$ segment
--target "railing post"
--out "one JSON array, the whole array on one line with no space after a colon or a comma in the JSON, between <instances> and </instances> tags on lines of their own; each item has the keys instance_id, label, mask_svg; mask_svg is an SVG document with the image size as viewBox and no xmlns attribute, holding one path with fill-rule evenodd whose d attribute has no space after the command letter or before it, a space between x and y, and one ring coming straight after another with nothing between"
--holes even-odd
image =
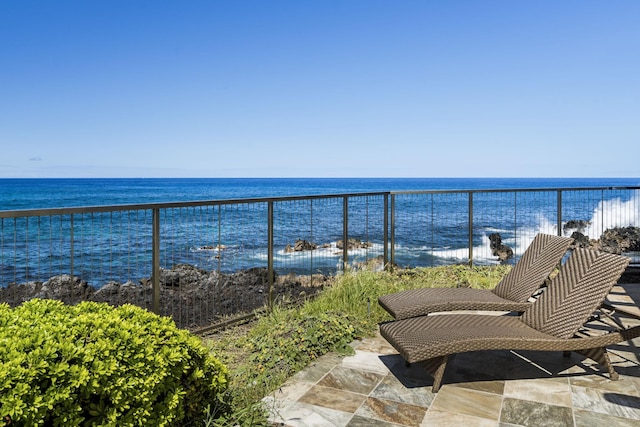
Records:
<instances>
[{"instance_id":1,"label":"railing post","mask_svg":"<svg viewBox=\"0 0 640 427\"><path fill-rule=\"evenodd\" d=\"M71 214L70 217L70 273L71 283L74 283L74 214Z\"/></svg>"},{"instance_id":2,"label":"railing post","mask_svg":"<svg viewBox=\"0 0 640 427\"><path fill-rule=\"evenodd\" d=\"M603 213L603 217L601 221L600 222L601 226L600 233L601 236L604 232L605 230L604 228L605 224L604 211ZM605 202L604 195L604 190L605 189L601 190L601 206L604 206L604 200Z\"/></svg>"},{"instance_id":3,"label":"railing post","mask_svg":"<svg viewBox=\"0 0 640 427\"><path fill-rule=\"evenodd\" d=\"M469 216L468 220L469 250L469 266L473 266L473 192L469 191L468 206Z\"/></svg>"},{"instance_id":4,"label":"railing post","mask_svg":"<svg viewBox=\"0 0 640 427\"><path fill-rule=\"evenodd\" d=\"M557 234L558 236L562 236L562 190L558 190L557 193Z\"/></svg>"},{"instance_id":5,"label":"railing post","mask_svg":"<svg viewBox=\"0 0 640 427\"><path fill-rule=\"evenodd\" d=\"M153 307L152 308L154 313L160 314L160 212L159 208L154 208L152 211L152 270Z\"/></svg>"},{"instance_id":6,"label":"railing post","mask_svg":"<svg viewBox=\"0 0 640 427\"><path fill-rule=\"evenodd\" d=\"M514 199L514 217L513 221L514 227L513 231L514 235L514 241L517 242L518 240L518 221L517 223L518 217L517 213L518 211L518 192L514 191L513 195Z\"/></svg>"},{"instance_id":7,"label":"railing post","mask_svg":"<svg viewBox=\"0 0 640 427\"><path fill-rule=\"evenodd\" d=\"M270 311L273 307L273 298L274 276L274 208L273 201L269 201L268 204L268 267L267 265L268 273L268 307Z\"/></svg>"},{"instance_id":8,"label":"railing post","mask_svg":"<svg viewBox=\"0 0 640 427\"><path fill-rule=\"evenodd\" d=\"M385 193L384 197L383 210L384 208L383 223L383 265L386 270L389 266L388 262L389 260L389 228L388 230L389 224L389 211L388 213L389 200L388 202L389 195Z\"/></svg>"},{"instance_id":9,"label":"railing post","mask_svg":"<svg viewBox=\"0 0 640 427\"><path fill-rule=\"evenodd\" d=\"M29 219L25 217L25 248L29 247L28 246L29 240ZM29 275L29 252L27 249L25 252L25 276L28 281ZM14 220L14 251L17 251L17 235L16 220ZM13 270L17 272L17 269Z\"/></svg>"},{"instance_id":10,"label":"railing post","mask_svg":"<svg viewBox=\"0 0 640 427\"><path fill-rule=\"evenodd\" d=\"M395 264L395 194L391 194L391 209L390 217L391 215L390 222L391 222L390 227L390 231L389 236L390 234L390 265L393 267Z\"/></svg>"},{"instance_id":11,"label":"railing post","mask_svg":"<svg viewBox=\"0 0 640 427\"><path fill-rule=\"evenodd\" d=\"M313 204L314 200L312 199L309 201L310 205L310 211L309 232L310 242L314 242L314 236L313 232L314 220ZM311 286L315 285L314 284L313 270L314 256L313 251L310 251L310 267L309 271Z\"/></svg>"},{"instance_id":12,"label":"railing post","mask_svg":"<svg viewBox=\"0 0 640 427\"><path fill-rule=\"evenodd\" d=\"M222 228L221 223L222 225L221 205L217 205L218 210L217 225L218 223L217 232L217 239L218 255L217 272L219 273L221 272L222 260L222 256L220 255L221 247L221 232Z\"/></svg>"},{"instance_id":13,"label":"railing post","mask_svg":"<svg viewBox=\"0 0 640 427\"><path fill-rule=\"evenodd\" d=\"M348 204L348 196L344 196L343 199L343 271L346 272L348 264Z\"/></svg>"}]
</instances>

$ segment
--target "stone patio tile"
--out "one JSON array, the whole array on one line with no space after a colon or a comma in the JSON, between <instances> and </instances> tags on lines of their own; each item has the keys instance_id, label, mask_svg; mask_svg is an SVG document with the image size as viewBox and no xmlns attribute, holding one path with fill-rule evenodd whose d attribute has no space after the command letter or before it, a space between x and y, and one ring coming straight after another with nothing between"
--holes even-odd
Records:
<instances>
[{"instance_id":1,"label":"stone patio tile","mask_svg":"<svg viewBox=\"0 0 640 427\"><path fill-rule=\"evenodd\" d=\"M444 384L452 384L471 383L487 381L503 381L523 379L540 379L557 377L558 373L575 364L574 362L569 362L558 353L542 352L534 352L498 350L494 351L482 351L458 354L448 363L444 379Z\"/></svg>"},{"instance_id":2,"label":"stone patio tile","mask_svg":"<svg viewBox=\"0 0 640 427\"><path fill-rule=\"evenodd\" d=\"M617 370L619 367L640 369L640 348L627 345L616 345L608 348L608 352L610 355L612 363Z\"/></svg>"},{"instance_id":3,"label":"stone patio tile","mask_svg":"<svg viewBox=\"0 0 640 427\"><path fill-rule=\"evenodd\" d=\"M446 385L441 388L436 397L431 405L431 410L448 412L467 415L492 420L498 422L502 400L502 396L458 387L451 387Z\"/></svg>"},{"instance_id":4,"label":"stone patio tile","mask_svg":"<svg viewBox=\"0 0 640 427\"><path fill-rule=\"evenodd\" d=\"M290 380L316 383L337 365L341 363L344 357L335 353L329 353L322 356L315 361L311 363L303 370L295 374Z\"/></svg>"},{"instance_id":5,"label":"stone patio tile","mask_svg":"<svg viewBox=\"0 0 640 427\"><path fill-rule=\"evenodd\" d=\"M423 367L418 364L407 366L406 362L403 357L397 354L391 355L381 355L379 358L386 368L386 373L391 372L405 387L410 388L431 387L433 383L433 379Z\"/></svg>"},{"instance_id":6,"label":"stone patio tile","mask_svg":"<svg viewBox=\"0 0 640 427\"><path fill-rule=\"evenodd\" d=\"M362 404L366 398L366 395L349 392L319 385L315 385L297 401L300 402L346 412L355 413L356 411Z\"/></svg>"},{"instance_id":7,"label":"stone patio tile","mask_svg":"<svg viewBox=\"0 0 640 427\"><path fill-rule=\"evenodd\" d=\"M415 387L409 388L392 374L388 374L370 394L371 397L395 401L427 408L430 406L435 396L431 391L431 386Z\"/></svg>"},{"instance_id":8,"label":"stone patio tile","mask_svg":"<svg viewBox=\"0 0 640 427\"><path fill-rule=\"evenodd\" d=\"M277 390L272 392L270 396L277 400L286 400L293 401L297 400L301 397L306 393L312 388L314 384L309 382L297 381L288 381Z\"/></svg>"},{"instance_id":9,"label":"stone patio tile","mask_svg":"<svg viewBox=\"0 0 640 427\"><path fill-rule=\"evenodd\" d=\"M419 427L426 413L426 409L422 407L379 398L369 397L357 411L356 415L367 418L376 419L404 426L415 427Z\"/></svg>"},{"instance_id":10,"label":"stone patio tile","mask_svg":"<svg viewBox=\"0 0 640 427\"><path fill-rule=\"evenodd\" d=\"M349 342L349 346L353 348L355 350L359 348L362 343L362 340L360 339L356 339L350 343Z\"/></svg>"},{"instance_id":11,"label":"stone patio tile","mask_svg":"<svg viewBox=\"0 0 640 427\"><path fill-rule=\"evenodd\" d=\"M638 391L638 394L628 393L631 394L636 395L640 395L640 374L637 376L621 376L621 379L632 382L635 386Z\"/></svg>"},{"instance_id":12,"label":"stone patio tile","mask_svg":"<svg viewBox=\"0 0 640 427\"><path fill-rule=\"evenodd\" d=\"M319 381L318 385L346 391L368 395L380 382L384 377L383 375L373 372L347 368L343 366L337 366Z\"/></svg>"},{"instance_id":13,"label":"stone patio tile","mask_svg":"<svg viewBox=\"0 0 640 427\"><path fill-rule=\"evenodd\" d=\"M346 427L400 427L400 424L390 423L385 421L369 418L363 417L358 415L354 415L350 422L348 423Z\"/></svg>"},{"instance_id":14,"label":"stone patio tile","mask_svg":"<svg viewBox=\"0 0 640 427\"><path fill-rule=\"evenodd\" d=\"M387 367L382 362L378 354L376 353L357 350L354 356L350 356L344 357L341 364L344 367L369 371L375 372L382 375L386 375L388 371Z\"/></svg>"},{"instance_id":15,"label":"stone patio tile","mask_svg":"<svg viewBox=\"0 0 640 427\"><path fill-rule=\"evenodd\" d=\"M395 354L398 352L385 340L380 336L378 331L377 336L370 338L364 338L357 348L357 350L369 352L378 354L382 355Z\"/></svg>"},{"instance_id":16,"label":"stone patio tile","mask_svg":"<svg viewBox=\"0 0 640 427\"><path fill-rule=\"evenodd\" d=\"M575 427L600 427L604 426L617 427L637 427L639 424L637 420L612 416L605 414L582 410L574 410L574 415Z\"/></svg>"},{"instance_id":17,"label":"stone patio tile","mask_svg":"<svg viewBox=\"0 0 640 427\"><path fill-rule=\"evenodd\" d=\"M510 398L504 398L500 420L503 423L525 426L566 427L574 427L572 409L568 407L551 405L544 403L530 401Z\"/></svg>"},{"instance_id":18,"label":"stone patio tile","mask_svg":"<svg viewBox=\"0 0 640 427\"><path fill-rule=\"evenodd\" d=\"M606 391L614 392L631 396L636 396L640 397L640 391L638 388L639 383L637 378L621 376L619 380L615 381L610 380L609 378L597 375L584 375L570 378L570 384L577 387L590 388Z\"/></svg>"},{"instance_id":19,"label":"stone patio tile","mask_svg":"<svg viewBox=\"0 0 640 427\"><path fill-rule=\"evenodd\" d=\"M437 410L429 410L420 426L423 427L458 427L462 426L485 427L498 427L498 421L486 419L463 414Z\"/></svg>"},{"instance_id":20,"label":"stone patio tile","mask_svg":"<svg viewBox=\"0 0 640 427\"><path fill-rule=\"evenodd\" d=\"M505 381L497 380L492 381L486 381L464 382L460 383L450 384L447 386L454 387L458 387L478 391L500 395L504 394Z\"/></svg>"},{"instance_id":21,"label":"stone patio tile","mask_svg":"<svg viewBox=\"0 0 640 427\"><path fill-rule=\"evenodd\" d=\"M567 379L560 379L560 381L553 379L532 379L530 380L517 380L509 381L505 384L504 391L504 396L511 398L523 400L530 400L536 402L559 406L572 407L572 398L571 387Z\"/></svg>"},{"instance_id":22,"label":"stone patio tile","mask_svg":"<svg viewBox=\"0 0 640 427\"><path fill-rule=\"evenodd\" d=\"M640 420L640 397L627 395L612 391L581 387L576 386L572 386L574 408L620 417Z\"/></svg>"},{"instance_id":23,"label":"stone patio tile","mask_svg":"<svg viewBox=\"0 0 640 427\"><path fill-rule=\"evenodd\" d=\"M290 427L346 427L353 415L349 413L299 402L295 402L278 408L271 408L270 422L277 423Z\"/></svg>"}]
</instances>

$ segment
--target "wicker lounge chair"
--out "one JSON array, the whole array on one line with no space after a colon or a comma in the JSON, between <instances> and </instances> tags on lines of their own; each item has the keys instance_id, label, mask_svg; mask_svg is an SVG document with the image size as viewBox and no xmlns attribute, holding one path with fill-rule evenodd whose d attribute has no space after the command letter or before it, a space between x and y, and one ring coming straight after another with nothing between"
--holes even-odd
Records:
<instances>
[{"instance_id":1,"label":"wicker lounge chair","mask_svg":"<svg viewBox=\"0 0 640 427\"><path fill-rule=\"evenodd\" d=\"M421 363L434 378L433 392L437 392L441 384L447 362L454 354L484 350L528 350L568 352L575 351L592 359L607 369L612 380L617 380L617 375L610 363L606 346L626 341L640 335L640 326L625 328L618 318L612 329L604 332L597 327L585 328L593 319L593 313L601 307L603 301L626 267L629 259L624 256L602 253L586 249L575 249L548 288L521 316L462 314L443 314L418 317L388 322L380 326L381 335L410 363Z\"/></svg>"},{"instance_id":2,"label":"wicker lounge chair","mask_svg":"<svg viewBox=\"0 0 640 427\"><path fill-rule=\"evenodd\" d=\"M530 305L529 301L533 294L542 286L553 270L561 261L569 247L573 242L572 238L542 234L538 234L515 265L492 290L465 288L425 288L403 291L381 296L378 300L379 304L397 320L426 315L434 312L464 310L513 311L522 312Z\"/></svg>"}]
</instances>

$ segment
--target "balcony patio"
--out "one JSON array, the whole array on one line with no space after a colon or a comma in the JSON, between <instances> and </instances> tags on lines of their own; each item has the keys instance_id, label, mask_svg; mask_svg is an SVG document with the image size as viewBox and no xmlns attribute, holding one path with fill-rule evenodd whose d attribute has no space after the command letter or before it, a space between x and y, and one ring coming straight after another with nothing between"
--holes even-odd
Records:
<instances>
[{"instance_id":1,"label":"balcony patio","mask_svg":"<svg viewBox=\"0 0 640 427\"><path fill-rule=\"evenodd\" d=\"M640 422L640 338L609 348L612 362L620 376L619 381L610 381L593 361L573 353L568 359L555 352L493 351L459 354L449 366L443 386L436 395L431 392L432 380L419 365L406 367L404 359L379 335L353 343L356 355L344 357L329 353L296 375L276 392L264 399L272 414L270 420L277 426L334 426L338 427L373 426L387 427L408 426L600 426L637 426ZM608 299L616 306L639 314L640 282L615 286Z\"/></svg>"}]
</instances>

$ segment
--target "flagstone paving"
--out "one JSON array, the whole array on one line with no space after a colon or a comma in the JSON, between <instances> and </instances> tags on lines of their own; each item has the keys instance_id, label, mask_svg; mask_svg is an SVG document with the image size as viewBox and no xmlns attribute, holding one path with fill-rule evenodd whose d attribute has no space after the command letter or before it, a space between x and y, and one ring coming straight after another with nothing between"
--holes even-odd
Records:
<instances>
[{"instance_id":1,"label":"flagstone paving","mask_svg":"<svg viewBox=\"0 0 640 427\"><path fill-rule=\"evenodd\" d=\"M568 359L558 352L510 351L490 351L459 354L448 366L443 385L437 395L431 392L432 378L418 365L407 366L402 358L380 335L354 342L355 355L346 357L330 354L324 356L293 377L277 391L263 399L271 413L270 420L274 426L299 427L368 427L485 426L502 427L525 426L555 426L586 427L597 426L620 427L640 425L640 339L609 347L612 363L620 374L619 381L611 381L592 360L573 353ZM631 310L638 310L635 301L640 301L640 284L628 284L615 287L610 299Z\"/></svg>"}]
</instances>

